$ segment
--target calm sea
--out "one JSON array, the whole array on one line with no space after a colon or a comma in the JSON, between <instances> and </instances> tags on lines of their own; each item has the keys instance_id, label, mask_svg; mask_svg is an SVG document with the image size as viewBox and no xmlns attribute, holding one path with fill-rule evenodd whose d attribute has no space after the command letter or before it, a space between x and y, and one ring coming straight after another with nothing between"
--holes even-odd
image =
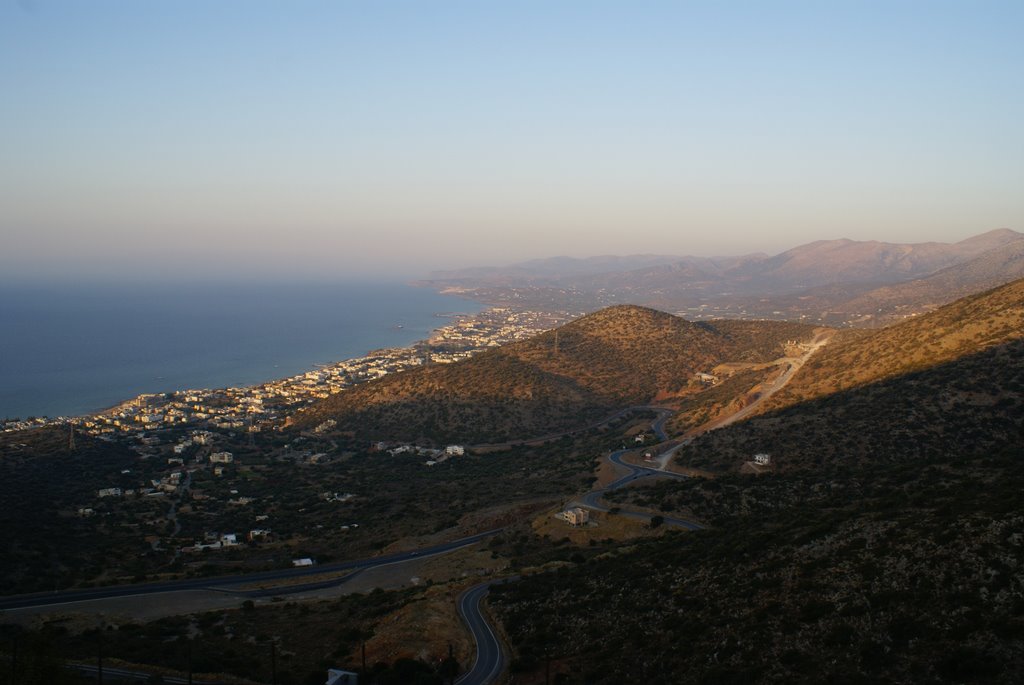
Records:
<instances>
[{"instance_id":1,"label":"calm sea","mask_svg":"<svg viewBox=\"0 0 1024 685\"><path fill-rule=\"evenodd\" d=\"M0 284L0 417L77 415L102 409L139 394L190 388L212 388L253 384L313 369L314 365L360 356L375 348L403 346L424 338L449 320L436 314L480 311L480 304L401 284L350 283L346 284L158 286L152 285L29 286Z\"/></svg>"}]
</instances>

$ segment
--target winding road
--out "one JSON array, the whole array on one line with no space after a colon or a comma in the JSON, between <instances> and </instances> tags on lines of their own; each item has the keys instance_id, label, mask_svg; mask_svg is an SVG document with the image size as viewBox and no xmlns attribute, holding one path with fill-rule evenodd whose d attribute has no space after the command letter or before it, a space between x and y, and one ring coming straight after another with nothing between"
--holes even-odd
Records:
<instances>
[{"instance_id":1,"label":"winding road","mask_svg":"<svg viewBox=\"0 0 1024 685\"><path fill-rule=\"evenodd\" d=\"M655 477L666 477L676 479L687 479L687 476L664 470L627 463L623 459L624 455L632 450L622 449L609 454L608 460L615 465L626 469L627 473L604 488L592 491L580 499L570 503L569 507L578 506L602 512L608 512L612 509L601 503L603 495L631 484L640 479ZM704 527L689 520L666 516L661 516L663 523L691 530L700 530ZM618 515L631 518L648 521L652 519L654 515L640 512L617 510Z\"/></svg>"},{"instance_id":2,"label":"winding road","mask_svg":"<svg viewBox=\"0 0 1024 685\"><path fill-rule=\"evenodd\" d=\"M497 534L501 529L495 529L448 542L414 550L355 560L330 563L306 567L295 567L254 573L206 578L191 578L143 584L111 586L95 588L12 596L0 598L0 610L26 608L117 597L137 596L194 589L208 589L246 596L267 591L247 591L235 589L237 585L294 578L350 570L362 570L446 553L475 543ZM269 594L282 595L339 584L353 578L353 573L339 579L273 589Z\"/></svg>"},{"instance_id":3,"label":"winding road","mask_svg":"<svg viewBox=\"0 0 1024 685\"><path fill-rule=\"evenodd\" d=\"M473 636L476 644L476 656L472 668L455 680L456 685L486 685L495 681L504 668L505 659L500 642L494 629L482 613L480 604L493 585L512 581L518 578L509 578L500 580L494 580L476 585L463 592L458 599L457 608L459 615L465 622Z\"/></svg>"},{"instance_id":4,"label":"winding road","mask_svg":"<svg viewBox=\"0 0 1024 685\"><path fill-rule=\"evenodd\" d=\"M0 598L0 610L47 606L118 597L137 596L197 589L211 590L244 596L282 595L339 585L368 569L446 553L478 542L505 530L500 528L465 537L449 542L409 551L362 559L312 566L207 578L192 578L143 584L125 585L4 597ZM519 580L517 576L483 582L467 589L458 597L457 610L473 636L476 646L476 656L472 668L454 681L458 685L492 685L505 669L506 659L495 629L481 611L481 603L494 585ZM624 462L624 456L634 450L622 448L609 454L607 460L626 472L604 488L592 491L570 504L604 512L612 510L600 501L607 493L623 488L641 479L661 477L684 479L689 476L668 471L666 464L679 446L691 440L692 435L679 444L669 443L658 456L656 468ZM769 397L786 385L808 358L831 339L830 333L820 333L802 357L788 360L788 368L752 404L729 416L702 427L700 432L724 426L749 416ZM655 406L637 406L621 410L588 428L600 426L635 410L652 410L659 414L650 426L660 444L669 441L663 427L671 415L671 410ZM354 571L343 577L269 589L241 590L238 585L327 574L342 571ZM475 447L493 447L538 443L579 432L585 428L528 440ZM664 524L691 530L700 530L704 527L694 521L659 515ZM654 514L616 509L617 515L650 521ZM175 526L175 533L180 529L176 514L176 502L172 502L167 517ZM94 666L72 666L86 673L95 673ZM125 670L121 675L139 675ZM183 682L172 677L165 682ZM185 488L190 484L190 473Z\"/></svg>"},{"instance_id":5,"label":"winding road","mask_svg":"<svg viewBox=\"0 0 1024 685\"><path fill-rule=\"evenodd\" d=\"M463 592L458 601L458 612L473 635L476 646L476 657L473 667L456 681L456 685L492 685L505 668L505 657L494 628L483 614L480 605L494 584L516 581L518 576L504 579L488 581L474 586ZM629 464L622 459L631 449L619 449L607 457L611 463L626 470L625 474L604 488L590 492L579 500L573 502L568 506L580 506L603 512L611 510L599 501L607 493L621 488L641 479L655 477L666 477L684 480L687 476L659 469ZM664 524L691 530L700 530L704 527L694 522L673 517L661 516ZM646 513L619 510L616 515L648 521L654 516ZM664 439L663 424L669 414L665 413L651 425L659 439Z\"/></svg>"}]
</instances>

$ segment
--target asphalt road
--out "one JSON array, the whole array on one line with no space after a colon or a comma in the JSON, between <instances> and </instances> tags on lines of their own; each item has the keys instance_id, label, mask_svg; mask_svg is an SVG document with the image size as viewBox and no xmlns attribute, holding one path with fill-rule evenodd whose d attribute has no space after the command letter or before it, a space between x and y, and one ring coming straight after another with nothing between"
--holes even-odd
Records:
<instances>
[{"instance_id":1,"label":"asphalt road","mask_svg":"<svg viewBox=\"0 0 1024 685\"><path fill-rule=\"evenodd\" d=\"M494 683L505 667L505 657L494 629L483 615L480 609L481 600L489 593L491 585L518 580L517 576L512 578L490 581L471 587L460 595L457 606L458 612L473 635L476 645L476 657L471 669L455 680L456 685L487 685Z\"/></svg>"},{"instance_id":2,"label":"asphalt road","mask_svg":"<svg viewBox=\"0 0 1024 685\"><path fill-rule=\"evenodd\" d=\"M146 672L119 668L103 667L104 682L122 682L149 683L153 674ZM66 668L86 676L98 677L99 670L97 666L70 664ZM167 675L162 675L162 682L168 685L187 685L190 680L182 677ZM218 685L214 682L192 678L191 685Z\"/></svg>"},{"instance_id":3,"label":"asphalt road","mask_svg":"<svg viewBox=\"0 0 1024 685\"><path fill-rule=\"evenodd\" d=\"M365 559L337 562L309 567L286 568L262 572L205 578L192 578L144 584L114 586L4 597L0 599L0 610L52 605L90 600L163 593L194 589L208 589L249 596L286 594L338 584L351 578L354 574L338 579L308 583L269 590L238 590L232 586L351 570L357 571L445 553L467 546L499 533L502 529L495 529L438 545ZM508 578L486 582L468 589L460 596L457 609L473 635L477 646L476 658L472 668L456 680L457 685L488 685L494 682L505 668L505 657L495 631L482 614L480 604L492 585L518 579ZM623 449L612 453L609 458L613 463L627 470L626 474L603 489L589 493L582 500L581 505L601 511L609 511L599 500L605 493L625 486L641 478L661 477L686 478L679 474L626 463L621 458L628 450ZM635 407L619 412L616 416L639 409L653 409L661 414L651 427L659 439L664 439L663 423L669 414L658 407ZM703 528L697 523L663 516L665 524L691 529ZM650 521L651 514L623 511L619 515ZM92 667L80 666L83 671ZM136 675L125 671L125 676Z\"/></svg>"},{"instance_id":4,"label":"asphalt road","mask_svg":"<svg viewBox=\"0 0 1024 685\"><path fill-rule=\"evenodd\" d=\"M107 598L143 595L193 589L208 589L231 591L231 586L329 573L336 571L366 569L444 553L472 544L498 533L502 529L495 529L449 542L409 551L356 560L331 563L306 567L279 569L262 572L205 578L192 578L144 584L112 586L86 589L12 596L0 598L0 610L41 606ZM320 583L277 588L271 594L280 595L307 589ZM245 595L245 591L236 591L241 595Z\"/></svg>"},{"instance_id":5,"label":"asphalt road","mask_svg":"<svg viewBox=\"0 0 1024 685\"><path fill-rule=\"evenodd\" d=\"M456 685L488 685L494 683L505 667L505 658L495 632L480 610L480 603L494 584L516 581L518 576L505 579L485 582L470 588L460 595L457 606L458 612L471 632L477 645L477 655L472 668L456 680ZM653 477L687 478L683 475L627 463L621 458L630 450L623 449L612 453L608 460L624 469L628 472L605 488L591 492L574 504L605 512L610 510L600 502L604 494L625 486L639 479ZM687 520L663 516L663 523L691 530L701 530L703 526ZM619 511L617 515L649 521L653 515L640 512Z\"/></svg>"},{"instance_id":6,"label":"asphalt road","mask_svg":"<svg viewBox=\"0 0 1024 685\"><path fill-rule=\"evenodd\" d=\"M592 491L573 504L599 511L607 512L611 509L600 501L606 493L619 489L641 479L655 477L665 477L679 479L684 479L688 476L654 468L630 464L624 461L623 457L629 450L624 449L613 452L608 459L614 464L627 470L627 473L603 489ZM662 516L663 523L691 530L700 530L704 527L691 521L668 516ZM645 513L619 510L618 515L635 519L649 521L653 516Z\"/></svg>"}]
</instances>

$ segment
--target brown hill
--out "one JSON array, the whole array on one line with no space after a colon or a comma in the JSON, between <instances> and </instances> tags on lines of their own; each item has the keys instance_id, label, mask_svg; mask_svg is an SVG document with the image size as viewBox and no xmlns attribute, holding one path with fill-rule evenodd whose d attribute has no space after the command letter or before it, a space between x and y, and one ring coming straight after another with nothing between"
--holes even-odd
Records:
<instances>
[{"instance_id":1,"label":"brown hill","mask_svg":"<svg viewBox=\"0 0 1024 685\"><path fill-rule=\"evenodd\" d=\"M461 287L555 285L590 291L600 289L628 292L688 291L692 288L705 289L714 283L719 289L763 292L770 287L779 294L793 289L838 283L890 283L924 276L950 266L968 261L987 252L1024 239L1024 234L1007 229L997 229L954 243L892 243L843 239L817 241L796 247L771 257L761 254L718 258L636 255L629 257L606 257L581 260L563 257L530 261L504 268L490 267L434 274L423 283L437 287L456 285Z\"/></svg>"},{"instance_id":2,"label":"brown hill","mask_svg":"<svg viewBox=\"0 0 1024 685\"><path fill-rule=\"evenodd\" d=\"M352 431L366 438L472 442L495 442L533 437L579 428L603 418L615 410L680 393L697 374L725 361L766 361L781 356L785 340L809 338L813 327L783 322L720 322L695 324L660 311L628 305L610 307L528 340L485 352L465 361L448 365L435 365L388 376L331 397L298 416L297 424L307 427L328 418L336 420L338 429Z\"/></svg>"},{"instance_id":3,"label":"brown hill","mask_svg":"<svg viewBox=\"0 0 1024 685\"><path fill-rule=\"evenodd\" d=\"M804 467L834 460L898 459L959 451L964 454L977 454L1018 439L1024 414L1024 279L987 292L962 299L935 312L869 335L841 335L806 364L787 386L766 403L762 416L701 437L681 452L681 460L688 465L735 469L757 452L773 452L780 469Z\"/></svg>"},{"instance_id":4,"label":"brown hill","mask_svg":"<svg viewBox=\"0 0 1024 685\"><path fill-rule=\"evenodd\" d=\"M984 253L1024 238L1021 234L1005 229L999 229L952 244L932 242L928 243L898 244L873 241L832 240L815 242L792 249L773 258L757 267L756 280L793 286L810 286L837 283L889 282L922 276L950 266L970 260Z\"/></svg>"},{"instance_id":5,"label":"brown hill","mask_svg":"<svg viewBox=\"0 0 1024 685\"><path fill-rule=\"evenodd\" d=\"M879 331L872 335L851 340L848 344L831 344L809 361L789 385L774 397L768 408L776 408L951 362L991 347L1024 337L1024 280L1018 280L996 289L964 298L931 313Z\"/></svg>"}]
</instances>

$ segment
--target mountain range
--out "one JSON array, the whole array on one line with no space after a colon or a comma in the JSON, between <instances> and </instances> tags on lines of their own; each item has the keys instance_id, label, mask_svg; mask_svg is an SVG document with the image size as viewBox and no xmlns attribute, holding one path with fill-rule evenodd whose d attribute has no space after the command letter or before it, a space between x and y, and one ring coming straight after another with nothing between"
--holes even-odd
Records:
<instances>
[{"instance_id":1,"label":"mountain range","mask_svg":"<svg viewBox=\"0 0 1024 685\"><path fill-rule=\"evenodd\" d=\"M812 356L786 386L764 401L752 418L696 435L679 449L678 462L709 477L641 482L613 500L625 510L639 506L706 524L706 530L651 537L567 569L540 573L494 588L491 606L501 622L527 683L553 672L566 682L791 683L797 682L1016 683L1024 663L1024 588L1020 464L1024 454L1024 280L1017 280L877 331L842 330ZM754 477L745 466L758 452L770 455L770 466ZM585 633L584 640L551 640L574 631ZM714 401L727 383L707 391Z\"/></svg>"},{"instance_id":2,"label":"mountain range","mask_svg":"<svg viewBox=\"0 0 1024 685\"><path fill-rule=\"evenodd\" d=\"M1000 228L952 244L935 242L906 244L842 239L817 241L772 256L761 254L714 258L648 255L578 259L563 257L533 261L502 268L483 268L433 273L422 285L461 293L492 303L517 302L524 306L549 307L553 305L591 309L626 301L705 318L716 316L801 319L830 324L874 325L928 310L972 292L1024 276L1024 234Z\"/></svg>"},{"instance_id":3,"label":"mountain range","mask_svg":"<svg viewBox=\"0 0 1024 685\"><path fill-rule=\"evenodd\" d=\"M181 530L167 522L165 496L99 497L99 488L158 477L183 459L170 457L187 428L164 429L154 445L80 437L78 448L56 427L0 438L7 534L6 592L179 573L218 574L236 568L268 568L304 554L322 561L358 550L407 549L466 530L502 530L458 557L420 558L423 586L349 594L326 601L266 602L104 631L107 654L179 669L194 643L211 669L255 679L267 634L277 635L291 662L321 669L302 680L292 672L277 682L320 682L323 663L358 664L362 644L387 657L442 653L409 646L427 632L452 651L452 641L465 641L452 600L483 579L515 578L492 586L489 611L513 656L508 669L517 682L609 683L894 682L1016 683L1024 663L1024 518L1019 501L1024 439L1024 278L937 306L938 293L969 289L1020 262L1020 241L1000 232L972 241L976 256L898 285L861 284L857 297L889 302L899 315L910 294L936 307L883 328L828 328L804 322L685 318L637 304L608 306L541 335L451 364L432 363L355 386L294 416L293 426L252 436L221 429L211 435L235 456L232 466L210 472L197 445L191 446L190 495L169 508ZM707 477L660 478L650 468L621 490L588 492L617 476L607 451L638 440L651 449L650 413L611 423L617 412L652 403L675 412L663 450L679 446L674 468ZM501 452L479 448L429 469L413 454L381 458L367 445L376 440L479 445L526 442ZM174 552L217 526L242 529L269 516L276 540L193 556ZM81 660L93 653L96 635L44 624L31 638ZM588 526L571 527L557 515L568 502L603 497ZM708 275L697 265L640 258L646 271ZM947 258L934 246L900 262L908 273ZM752 477L748 462L755 453L769 453L771 464ZM810 256L802 266L779 261L773 273L811 271ZM423 630L426 608L451 619ZM817 244L818 255L865 247ZM841 293L843 284L822 284L804 293ZM701 524L700 530L673 530L680 519ZM403 619L409 631L379 637Z\"/></svg>"}]
</instances>

